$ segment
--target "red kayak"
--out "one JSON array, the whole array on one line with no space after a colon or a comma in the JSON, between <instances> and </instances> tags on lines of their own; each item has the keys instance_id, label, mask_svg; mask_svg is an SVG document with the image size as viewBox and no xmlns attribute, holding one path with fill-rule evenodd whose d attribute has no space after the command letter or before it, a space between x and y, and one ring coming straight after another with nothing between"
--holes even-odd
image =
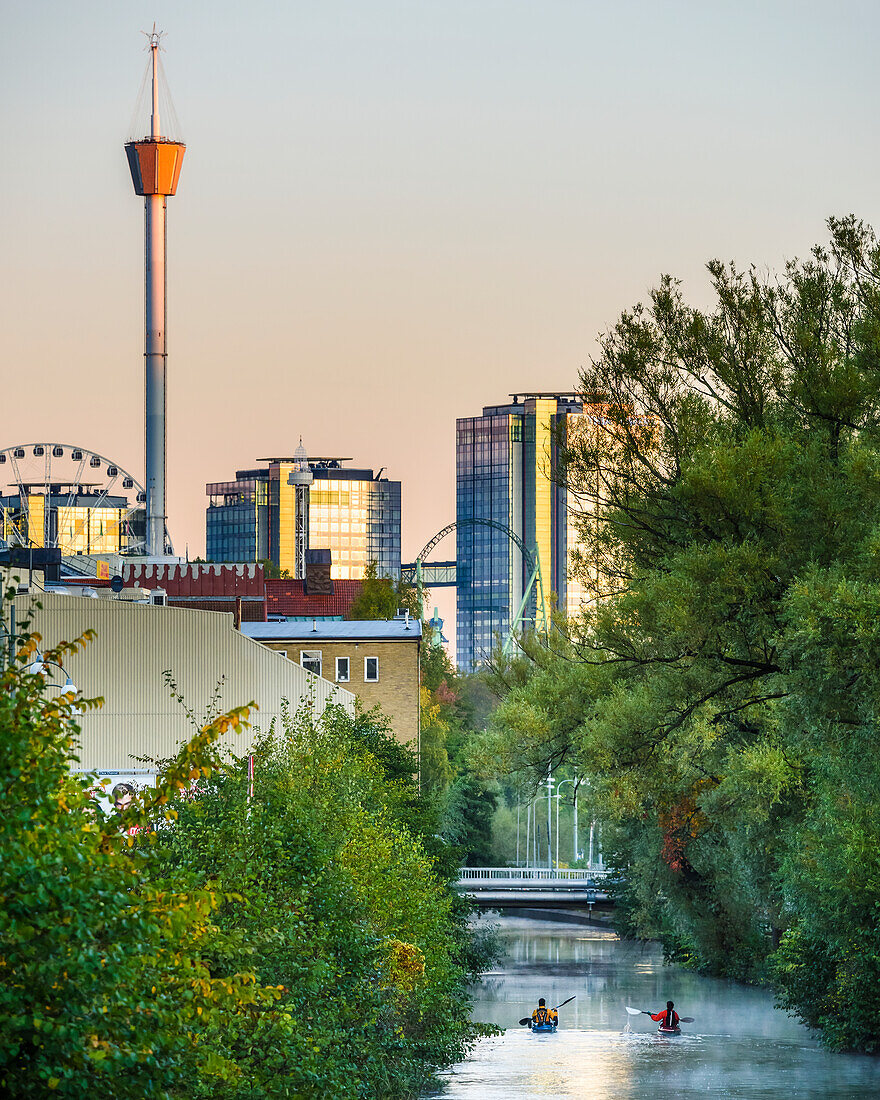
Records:
<instances>
[{"instance_id":1,"label":"red kayak","mask_svg":"<svg viewBox=\"0 0 880 1100\"><path fill-rule=\"evenodd\" d=\"M681 1030L679 1027L669 1028L661 1024L658 1028L658 1034L668 1036L676 1036L681 1034Z\"/></svg>"}]
</instances>

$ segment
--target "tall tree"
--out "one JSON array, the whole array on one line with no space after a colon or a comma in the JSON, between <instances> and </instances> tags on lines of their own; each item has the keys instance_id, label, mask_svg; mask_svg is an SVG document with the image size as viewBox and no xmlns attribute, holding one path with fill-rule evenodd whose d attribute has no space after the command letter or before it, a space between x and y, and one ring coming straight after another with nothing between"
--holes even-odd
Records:
<instances>
[{"instance_id":1,"label":"tall tree","mask_svg":"<svg viewBox=\"0 0 880 1100\"><path fill-rule=\"evenodd\" d=\"M574 438L564 459L564 477L585 502L581 569L604 579L603 596L549 648L531 650L528 668L500 670L513 678L484 757L502 752L511 767L545 769L549 760L577 760L605 822L605 844L625 874L621 907L630 930L663 938L671 954L718 974L757 977L773 969L783 1000L838 1045L872 1050L880 1039L880 934L867 913L878 903L877 747L871 606L880 596L873 567L880 509L878 398L880 394L880 254L872 230L851 218L830 222L831 242L774 278L715 262L708 264L715 300L711 311L688 306L677 282L665 277L648 302L622 314L580 382L601 408L593 429ZM843 876L847 895L830 887Z\"/></svg>"}]
</instances>

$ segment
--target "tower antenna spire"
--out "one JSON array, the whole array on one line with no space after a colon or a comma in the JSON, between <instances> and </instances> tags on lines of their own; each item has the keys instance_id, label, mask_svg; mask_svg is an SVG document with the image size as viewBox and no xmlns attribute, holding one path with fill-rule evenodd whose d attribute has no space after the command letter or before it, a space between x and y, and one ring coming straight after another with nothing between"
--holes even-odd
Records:
<instances>
[{"instance_id":1,"label":"tower antenna spire","mask_svg":"<svg viewBox=\"0 0 880 1100\"><path fill-rule=\"evenodd\" d=\"M158 56L161 33L155 32L155 24L150 39L150 44L152 64L152 102L151 125L151 137L155 140L159 139L161 135L159 108Z\"/></svg>"}]
</instances>

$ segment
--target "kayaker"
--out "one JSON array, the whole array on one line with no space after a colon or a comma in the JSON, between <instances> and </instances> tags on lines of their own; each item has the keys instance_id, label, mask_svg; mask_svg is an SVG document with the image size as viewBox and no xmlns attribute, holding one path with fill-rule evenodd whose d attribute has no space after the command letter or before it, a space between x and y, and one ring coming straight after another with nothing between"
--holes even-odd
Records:
<instances>
[{"instance_id":1,"label":"kayaker","mask_svg":"<svg viewBox=\"0 0 880 1100\"><path fill-rule=\"evenodd\" d=\"M533 1026L540 1025L558 1025L558 1015L555 1009L547 1009L544 998L539 998L538 1007L533 1011L531 1019Z\"/></svg>"},{"instance_id":2,"label":"kayaker","mask_svg":"<svg viewBox=\"0 0 880 1100\"><path fill-rule=\"evenodd\" d=\"M651 1015L651 1019L659 1023L666 1029L673 1030L679 1027L679 1016L674 1010L674 1004L671 1000L667 1001L666 1010Z\"/></svg>"}]
</instances>

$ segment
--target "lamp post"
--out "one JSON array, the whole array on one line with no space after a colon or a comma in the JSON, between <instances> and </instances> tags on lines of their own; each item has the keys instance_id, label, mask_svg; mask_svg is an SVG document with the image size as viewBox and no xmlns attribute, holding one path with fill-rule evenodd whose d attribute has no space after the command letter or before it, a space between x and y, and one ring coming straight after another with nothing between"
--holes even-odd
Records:
<instances>
[{"instance_id":1,"label":"lamp post","mask_svg":"<svg viewBox=\"0 0 880 1100\"><path fill-rule=\"evenodd\" d=\"M551 814L552 798L553 786L554 782L550 768L548 766L548 775L546 780L547 790L547 841L548 845L547 860L548 870L551 870L553 865L552 860Z\"/></svg>"},{"instance_id":2,"label":"lamp post","mask_svg":"<svg viewBox=\"0 0 880 1100\"><path fill-rule=\"evenodd\" d=\"M539 844L537 814L537 803L540 796L535 796L529 803L527 813L526 863L530 866L537 866L539 855Z\"/></svg>"},{"instance_id":3,"label":"lamp post","mask_svg":"<svg viewBox=\"0 0 880 1100\"><path fill-rule=\"evenodd\" d=\"M0 617L0 629L5 637L5 643L0 650L0 671L5 671L7 664L11 667L14 661L15 651L15 644L17 637L15 630L15 606L13 601L10 601L10 624L8 628L4 620Z\"/></svg>"},{"instance_id":4,"label":"lamp post","mask_svg":"<svg viewBox=\"0 0 880 1100\"><path fill-rule=\"evenodd\" d=\"M16 611L14 598L9 600L9 625L7 626L4 618L0 615L0 632L4 637L4 644L0 645L0 672L5 671L7 664L11 668L15 660L15 652L16 644L26 641L29 635L18 633L16 625Z\"/></svg>"},{"instance_id":5,"label":"lamp post","mask_svg":"<svg viewBox=\"0 0 880 1100\"><path fill-rule=\"evenodd\" d=\"M573 784L574 792L574 861L577 862L577 777L570 779L565 779L557 783L556 792L556 863L557 869L559 864L559 811L560 791L562 786L567 783Z\"/></svg>"}]
</instances>

